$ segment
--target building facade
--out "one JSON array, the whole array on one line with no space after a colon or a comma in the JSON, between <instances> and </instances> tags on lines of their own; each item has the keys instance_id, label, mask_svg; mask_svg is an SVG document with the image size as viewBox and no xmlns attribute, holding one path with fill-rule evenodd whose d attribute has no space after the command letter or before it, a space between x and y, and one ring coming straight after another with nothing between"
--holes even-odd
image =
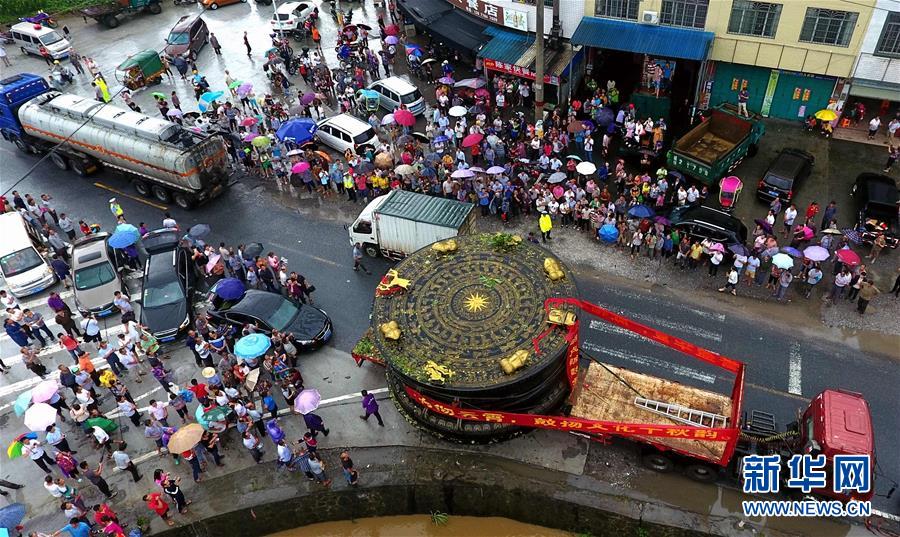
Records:
<instances>
[{"instance_id":1,"label":"building facade","mask_svg":"<svg viewBox=\"0 0 900 537\"><path fill-rule=\"evenodd\" d=\"M878 0L876 7L862 41L861 49L854 67L847 92L851 101L863 99L877 102L876 112L880 109L882 101L888 101L891 111L896 111L900 96L900 2L892 0ZM884 116L881 121L888 121Z\"/></svg>"}]
</instances>

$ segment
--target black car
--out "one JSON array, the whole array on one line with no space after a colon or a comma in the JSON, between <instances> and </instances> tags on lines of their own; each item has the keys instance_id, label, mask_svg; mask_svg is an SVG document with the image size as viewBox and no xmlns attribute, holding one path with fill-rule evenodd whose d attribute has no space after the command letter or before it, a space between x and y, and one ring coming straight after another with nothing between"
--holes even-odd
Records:
<instances>
[{"instance_id":1,"label":"black car","mask_svg":"<svg viewBox=\"0 0 900 537\"><path fill-rule=\"evenodd\" d=\"M685 206L677 208L670 214L669 219L682 236L687 235L696 239L708 238L714 241L726 244L745 244L748 234L746 226L740 220L729 213L705 206Z\"/></svg>"},{"instance_id":2,"label":"black car","mask_svg":"<svg viewBox=\"0 0 900 537\"><path fill-rule=\"evenodd\" d=\"M172 341L177 337L179 332L187 327L191 321L190 297L196 278L187 249L181 246L179 232L172 230L158 230L149 233L141 240L149 255L145 263L142 282L140 322L161 342Z\"/></svg>"},{"instance_id":3,"label":"black car","mask_svg":"<svg viewBox=\"0 0 900 537\"><path fill-rule=\"evenodd\" d=\"M766 171L762 179L758 182L757 191L757 198L766 202L770 202L776 198L780 198L783 202L790 203L797 188L810 175L815 158L807 152L794 148L784 148L778 155Z\"/></svg>"},{"instance_id":4,"label":"black car","mask_svg":"<svg viewBox=\"0 0 900 537\"><path fill-rule=\"evenodd\" d=\"M274 329L292 334L296 339L298 350L313 350L323 345L332 337L333 329L332 322L324 311L311 305L295 303L276 293L257 290L247 290L239 300L226 301L216 295L216 285L210 289L207 313L212 317L214 322L224 322L240 328L246 324L257 324L262 331L268 334Z\"/></svg>"},{"instance_id":5,"label":"black car","mask_svg":"<svg viewBox=\"0 0 900 537\"><path fill-rule=\"evenodd\" d=\"M857 228L862 231L861 236L865 244L871 244L877 234L884 233L887 245L892 248L897 248L900 243L898 236L898 210L900 210L900 195L895 180L890 177L873 173L863 173L858 176L851 190L851 194L854 198L857 211Z\"/></svg>"}]
</instances>

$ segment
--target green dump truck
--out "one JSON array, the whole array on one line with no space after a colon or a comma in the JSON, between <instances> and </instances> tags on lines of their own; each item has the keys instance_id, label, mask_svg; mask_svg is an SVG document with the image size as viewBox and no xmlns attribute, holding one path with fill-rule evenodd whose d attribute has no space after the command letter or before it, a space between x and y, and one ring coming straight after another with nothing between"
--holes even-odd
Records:
<instances>
[{"instance_id":1,"label":"green dump truck","mask_svg":"<svg viewBox=\"0 0 900 537\"><path fill-rule=\"evenodd\" d=\"M115 28L119 26L122 17L136 13L148 13L156 15L162 12L162 7L159 0L116 0L118 1L104 3L79 10L84 19L91 18L109 28Z\"/></svg>"},{"instance_id":2,"label":"green dump truck","mask_svg":"<svg viewBox=\"0 0 900 537\"><path fill-rule=\"evenodd\" d=\"M670 170L676 170L708 186L713 186L739 164L745 156L754 156L758 149L758 144L765 131L761 116L753 114L749 118L739 115L735 106L730 104L723 104L704 113L706 119L676 141L667 155L667 163Z\"/></svg>"}]
</instances>

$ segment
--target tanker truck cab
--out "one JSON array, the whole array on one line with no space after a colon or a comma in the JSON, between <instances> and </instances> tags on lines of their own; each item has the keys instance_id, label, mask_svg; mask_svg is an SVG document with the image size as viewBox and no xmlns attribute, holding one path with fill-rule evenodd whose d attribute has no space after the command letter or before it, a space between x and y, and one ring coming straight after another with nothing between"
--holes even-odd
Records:
<instances>
[{"instance_id":1,"label":"tanker truck cab","mask_svg":"<svg viewBox=\"0 0 900 537\"><path fill-rule=\"evenodd\" d=\"M23 53L40 56L40 46L43 45L54 59L63 59L68 57L71 46L70 42L57 31L45 26L22 22L11 27L11 36L16 45L19 46Z\"/></svg>"},{"instance_id":2,"label":"tanker truck cab","mask_svg":"<svg viewBox=\"0 0 900 537\"><path fill-rule=\"evenodd\" d=\"M873 428L868 404L861 394L842 390L825 390L813 399L800 417L799 430L803 454L819 455L824 454L827 460L826 471L828 478L827 487L820 489L813 489L812 493L846 502L852 499L863 501L872 499L874 492L874 478L875 460ZM870 480L871 486L869 492L851 495L833 492L833 463L835 455L861 455L869 457Z\"/></svg>"}]
</instances>

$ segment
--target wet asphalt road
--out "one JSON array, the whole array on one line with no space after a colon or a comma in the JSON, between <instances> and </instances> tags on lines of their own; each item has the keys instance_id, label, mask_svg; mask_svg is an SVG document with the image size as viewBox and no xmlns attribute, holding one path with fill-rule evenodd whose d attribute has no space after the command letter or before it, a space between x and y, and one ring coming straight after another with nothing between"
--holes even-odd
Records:
<instances>
[{"instance_id":1,"label":"wet asphalt road","mask_svg":"<svg viewBox=\"0 0 900 537\"><path fill-rule=\"evenodd\" d=\"M900 381L896 351L891 357L867 351L850 334L844 343L766 323L752 312L724 312L657 290L650 291L608 280L581 266L578 277L582 297L748 364L746 406L775 412L780 424L790 422L806 401L828 386L863 392L873 408L878 454L887 478L900 481L898 398L896 388ZM291 268L304 274L317 288L318 303L332 316L336 329L332 345L347 352L367 325L375 277L353 272L348 238L341 226L351 222L361 206L303 201L275 193L252 179L241 179L222 198L188 213L168 208L183 227L203 222L213 225L212 241L231 243L258 241L289 259ZM584 323L582 337L585 349L612 363L725 393L730 389L730 379L714 369L599 323ZM213 32L220 36L225 54L217 58L207 46L199 56L198 67L213 82L226 67L237 78L264 86L261 52L268 47L267 23L271 8L250 3L224 7L214 13L203 14ZM165 6L164 15L135 17L114 31L77 19L69 23L81 52L92 54L107 74L126 55L151 46L160 46L174 19L199 8ZM112 193L94 182L133 196L126 180L106 172L83 180L44 163L17 188L22 192L52 192L61 211L111 227L112 221L106 202ZM0 149L0 182L6 185L22 176L37 159L17 154L12 146L1 144ZM157 226L163 217L161 209L119 194L129 222ZM14 69L43 73L43 61L14 57ZM21 368L0 380L0 389L32 375ZM323 43L333 39L333 22L327 14L327 2L323 10ZM256 56L248 59L239 37L248 28ZM188 83L178 81L174 86L186 103L193 99ZM876 499L876 505L885 511L900 512L896 500ZM16 353L5 334L0 340L4 359ZM377 275L389 266L383 260L371 260L368 267ZM0 406L14 400L17 391L0 396ZM878 488L882 495L889 488L888 479L881 479ZM149 91L137 96L142 105L149 101ZM374 23L374 14L369 3L367 18ZM799 370L799 393L788 394L789 387L796 391ZM172 91L167 84L156 87L162 91ZM358 389L355 380L345 391Z\"/></svg>"}]
</instances>

